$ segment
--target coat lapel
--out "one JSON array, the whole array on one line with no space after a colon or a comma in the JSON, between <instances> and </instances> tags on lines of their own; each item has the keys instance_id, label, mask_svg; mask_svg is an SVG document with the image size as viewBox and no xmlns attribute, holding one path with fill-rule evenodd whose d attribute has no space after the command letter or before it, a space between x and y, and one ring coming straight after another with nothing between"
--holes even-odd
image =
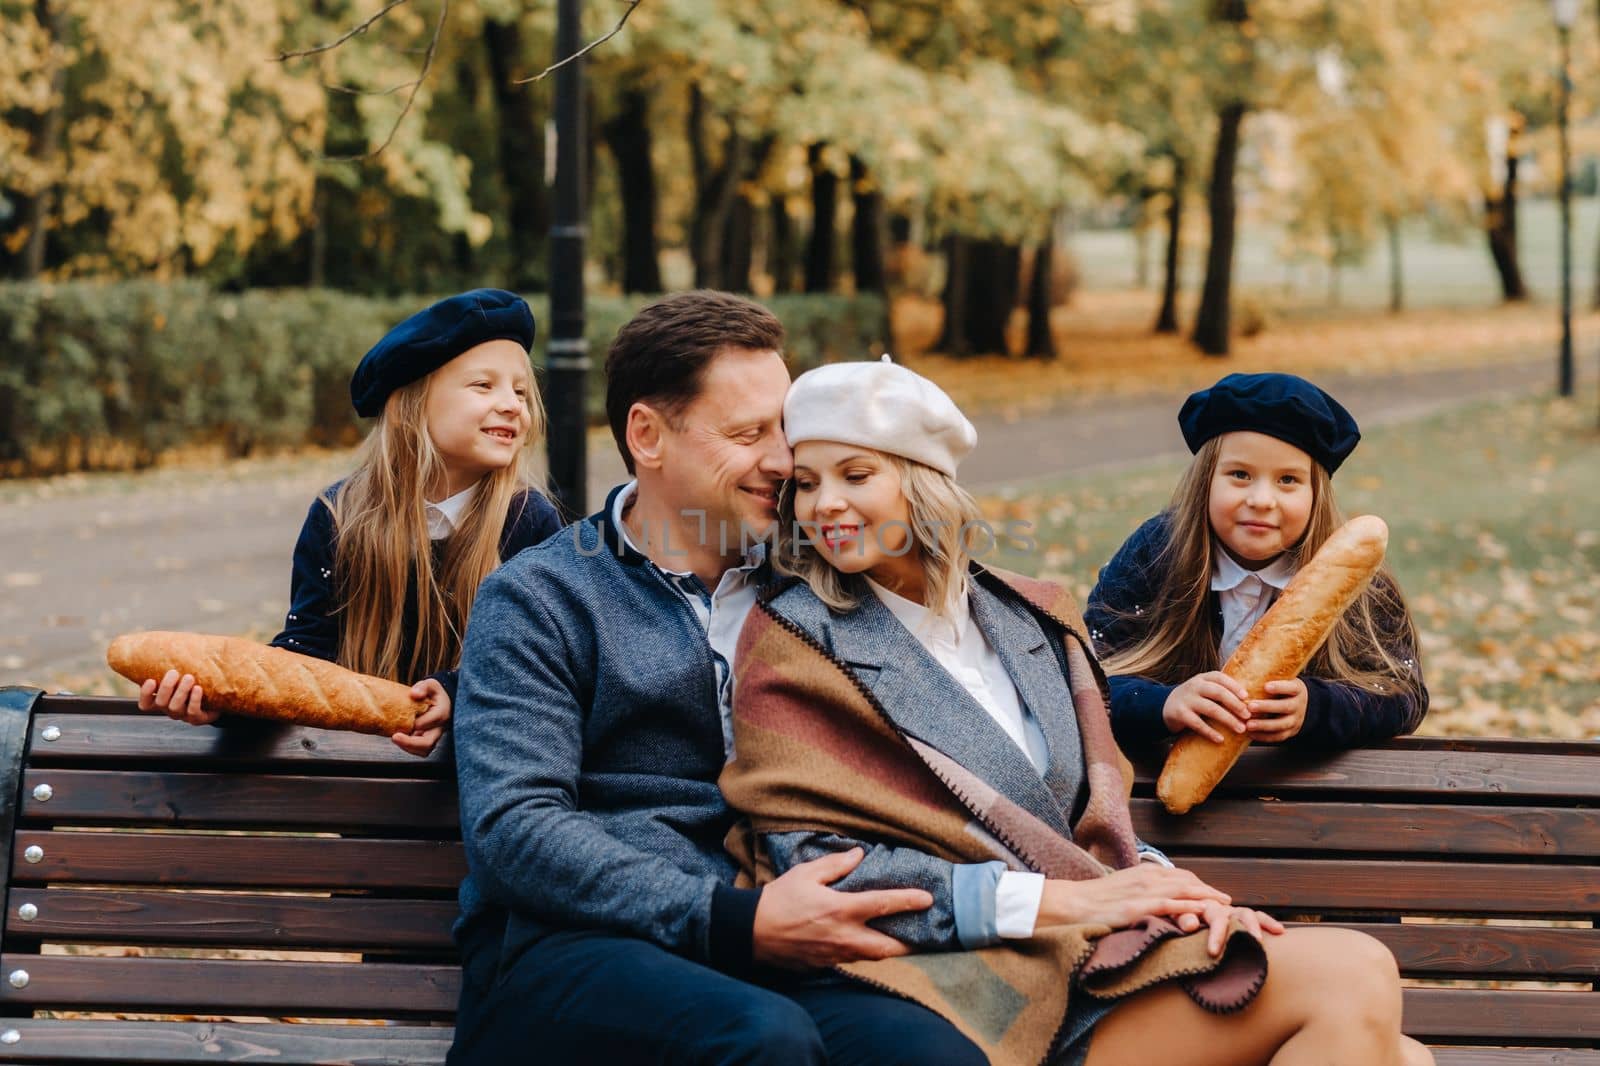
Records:
<instances>
[{"instance_id":1,"label":"coat lapel","mask_svg":"<svg viewBox=\"0 0 1600 1066\"><path fill-rule=\"evenodd\" d=\"M861 597L860 606L849 614L830 616L827 635L835 654L854 669L898 728L946 754L1064 835L1071 835L1065 813L1027 757L991 717L871 592ZM1015 657L1019 665L1036 657L1032 651ZM1049 649L1039 640L1039 650L1049 657ZM1030 694L1018 684L1026 702ZM1009 671L1014 668L1002 653Z\"/></svg>"},{"instance_id":2,"label":"coat lapel","mask_svg":"<svg viewBox=\"0 0 1600 1066\"><path fill-rule=\"evenodd\" d=\"M1050 638L1028 608L1011 595L1001 597L974 579L971 603L974 620L1002 661L1029 712L1040 725L1049 747L1049 762L1044 778L1051 794L1059 802L1065 801L1069 820L1084 779L1084 756L1069 685L1063 675L1060 659L1049 644Z\"/></svg>"}]
</instances>

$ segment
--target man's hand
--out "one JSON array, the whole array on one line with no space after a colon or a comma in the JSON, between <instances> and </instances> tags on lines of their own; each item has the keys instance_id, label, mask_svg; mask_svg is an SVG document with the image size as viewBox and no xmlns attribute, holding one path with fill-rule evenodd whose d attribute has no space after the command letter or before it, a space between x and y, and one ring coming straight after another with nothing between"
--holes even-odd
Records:
<instances>
[{"instance_id":1,"label":"man's hand","mask_svg":"<svg viewBox=\"0 0 1600 1066\"><path fill-rule=\"evenodd\" d=\"M816 969L853 961L882 959L910 954L910 949L899 941L865 925L868 920L903 912L925 910L933 904L932 896L919 888L846 892L827 887L850 873L864 859L864 850L856 848L846 852L826 856L796 866L763 888L756 912L753 939L753 954L755 962L792 969Z\"/></svg>"}]
</instances>

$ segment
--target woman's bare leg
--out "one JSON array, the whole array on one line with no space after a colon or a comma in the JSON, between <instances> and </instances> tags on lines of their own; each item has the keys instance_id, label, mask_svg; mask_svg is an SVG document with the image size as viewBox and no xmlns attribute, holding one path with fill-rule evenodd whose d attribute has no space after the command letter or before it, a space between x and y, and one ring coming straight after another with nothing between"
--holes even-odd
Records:
<instances>
[{"instance_id":1,"label":"woman's bare leg","mask_svg":"<svg viewBox=\"0 0 1600 1066\"><path fill-rule=\"evenodd\" d=\"M1400 1035L1401 995L1397 969L1389 951L1371 937L1341 929L1298 929L1267 938L1268 980L1254 1002L1236 1015L1214 1015L1196 1006L1179 987L1168 985L1135 996L1098 1024L1086 1066L1130 1066L1152 1061L1174 1066L1430 1066L1433 1057L1424 1047Z\"/></svg>"}]
</instances>

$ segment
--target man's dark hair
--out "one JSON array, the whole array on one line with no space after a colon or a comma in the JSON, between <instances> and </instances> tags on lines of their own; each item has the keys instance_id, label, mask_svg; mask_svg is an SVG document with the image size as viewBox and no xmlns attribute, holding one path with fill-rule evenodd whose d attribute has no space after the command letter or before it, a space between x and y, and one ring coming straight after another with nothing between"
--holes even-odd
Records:
<instances>
[{"instance_id":1,"label":"man's dark hair","mask_svg":"<svg viewBox=\"0 0 1600 1066\"><path fill-rule=\"evenodd\" d=\"M769 309L749 299L718 291L697 290L671 295L641 310L619 330L610 347L605 366L607 386L606 410L610 428L630 476L636 467L626 443L627 416L633 404L643 401L658 409L673 423L698 395L705 367L725 348L782 351L785 337L782 325Z\"/></svg>"}]
</instances>

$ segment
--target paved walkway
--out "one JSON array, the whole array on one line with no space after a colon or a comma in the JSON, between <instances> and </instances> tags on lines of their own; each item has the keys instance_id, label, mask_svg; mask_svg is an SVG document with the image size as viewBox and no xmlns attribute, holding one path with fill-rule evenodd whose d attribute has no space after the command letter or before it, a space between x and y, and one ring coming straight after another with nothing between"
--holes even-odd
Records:
<instances>
[{"instance_id":1,"label":"paved walkway","mask_svg":"<svg viewBox=\"0 0 1600 1066\"><path fill-rule=\"evenodd\" d=\"M280 463L224 472L164 471L146 476L78 479L56 491L5 501L0 511L0 684L48 682L101 673L104 647L119 632L137 629L184 629L271 637L286 611L290 551L311 498L345 469L346 456L310 462ZM963 469L963 482L978 490L1157 457L1183 450L1174 417L1182 396L1099 398L1015 421L978 418L980 445ZM1477 367L1380 376L1324 377L1323 381L1363 423L1404 419L1457 403L1551 387L1554 360L1540 357ZM590 508L595 508L623 471L608 438L596 437L590 459Z\"/></svg>"}]
</instances>

